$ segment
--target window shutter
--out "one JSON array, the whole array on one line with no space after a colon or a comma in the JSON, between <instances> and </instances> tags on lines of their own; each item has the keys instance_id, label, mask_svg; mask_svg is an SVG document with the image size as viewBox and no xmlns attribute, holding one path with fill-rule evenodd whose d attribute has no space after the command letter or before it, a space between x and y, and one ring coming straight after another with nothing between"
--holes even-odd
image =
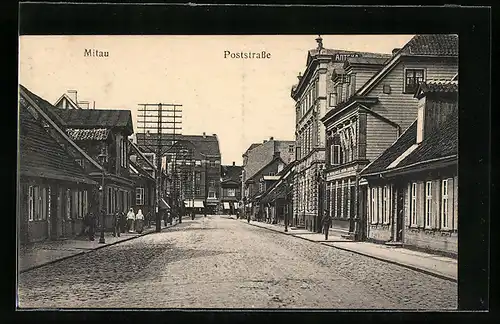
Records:
<instances>
[{"instance_id":1,"label":"window shutter","mask_svg":"<svg viewBox=\"0 0 500 324\"><path fill-rule=\"evenodd\" d=\"M417 185L416 206L417 204L416 212L417 210L417 225L420 227L424 227L425 207L425 182L418 182Z\"/></svg>"},{"instance_id":2,"label":"window shutter","mask_svg":"<svg viewBox=\"0 0 500 324\"><path fill-rule=\"evenodd\" d=\"M411 225L411 212L410 214L411 206L411 182L409 182L406 187L407 188L401 189L404 190L404 215L403 215L405 222L405 226L408 227Z\"/></svg>"},{"instance_id":3,"label":"window shutter","mask_svg":"<svg viewBox=\"0 0 500 324\"><path fill-rule=\"evenodd\" d=\"M371 202L371 192L372 188L369 186L368 185L367 192L367 215L370 222L371 224L373 217L372 218Z\"/></svg>"},{"instance_id":4,"label":"window shutter","mask_svg":"<svg viewBox=\"0 0 500 324\"><path fill-rule=\"evenodd\" d=\"M456 230L458 229L458 182L458 178L456 175L453 179L453 186L449 186L449 192L453 191L453 229Z\"/></svg>"}]
</instances>

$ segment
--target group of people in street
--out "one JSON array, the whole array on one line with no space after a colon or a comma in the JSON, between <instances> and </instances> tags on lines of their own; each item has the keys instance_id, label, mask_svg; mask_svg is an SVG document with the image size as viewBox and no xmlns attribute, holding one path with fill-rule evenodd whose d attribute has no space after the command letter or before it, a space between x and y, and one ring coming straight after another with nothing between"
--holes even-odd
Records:
<instances>
[{"instance_id":1,"label":"group of people in street","mask_svg":"<svg viewBox=\"0 0 500 324\"><path fill-rule=\"evenodd\" d=\"M149 228L151 225L151 215L149 212L145 217L143 214L141 209L139 209L136 214L131 207L127 214L117 211L113 216L113 237L120 237L121 233L133 233L135 232L141 234L143 231L145 226ZM91 211L83 218L83 225L81 235L82 236L88 235L88 239L91 241L95 241L95 234L97 226L97 216Z\"/></svg>"}]
</instances>

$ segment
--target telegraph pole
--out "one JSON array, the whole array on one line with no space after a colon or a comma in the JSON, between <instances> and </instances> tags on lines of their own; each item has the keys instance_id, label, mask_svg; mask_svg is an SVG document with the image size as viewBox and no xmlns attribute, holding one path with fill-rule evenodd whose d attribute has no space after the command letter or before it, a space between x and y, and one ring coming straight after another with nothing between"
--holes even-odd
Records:
<instances>
[{"instance_id":1,"label":"telegraph pole","mask_svg":"<svg viewBox=\"0 0 500 324\"><path fill-rule=\"evenodd\" d=\"M181 127L177 127L181 122L182 115L179 115L182 105L169 103L165 104L162 103L154 104L145 103L147 104L138 104L143 108L138 110L138 124L139 133L143 133L138 139L138 145L143 151L154 152L156 157L156 199L155 203L156 223L156 231L160 233L161 229L160 201L163 197L162 182L162 162L164 155L176 144L176 130L181 130ZM173 115L168 115L168 113L173 113ZM167 135L164 139L163 135ZM153 137L156 136L156 141Z\"/></svg>"}]
</instances>

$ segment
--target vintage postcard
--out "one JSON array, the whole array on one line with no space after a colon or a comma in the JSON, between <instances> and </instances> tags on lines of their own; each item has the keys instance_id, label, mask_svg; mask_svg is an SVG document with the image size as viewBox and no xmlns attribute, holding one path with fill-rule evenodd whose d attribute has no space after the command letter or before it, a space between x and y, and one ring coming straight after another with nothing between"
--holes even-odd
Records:
<instances>
[{"instance_id":1,"label":"vintage postcard","mask_svg":"<svg viewBox=\"0 0 500 324\"><path fill-rule=\"evenodd\" d=\"M458 244L458 34L373 35L309 34L293 35L20 36L19 64L18 297L18 309L83 308L169 308L412 310L456 310L458 302L457 266Z\"/></svg>"}]
</instances>

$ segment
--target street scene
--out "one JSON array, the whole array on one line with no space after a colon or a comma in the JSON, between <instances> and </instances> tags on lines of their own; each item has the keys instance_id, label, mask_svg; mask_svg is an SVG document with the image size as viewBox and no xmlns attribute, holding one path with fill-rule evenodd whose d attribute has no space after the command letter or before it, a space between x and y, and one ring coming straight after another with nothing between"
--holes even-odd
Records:
<instances>
[{"instance_id":1,"label":"street scene","mask_svg":"<svg viewBox=\"0 0 500 324\"><path fill-rule=\"evenodd\" d=\"M213 215L185 221L181 224L167 231L152 234L52 264L21 274L19 290L20 306L28 308L46 307L71 308L87 307L94 308L325 308L358 309L455 309L457 302L457 283L434 277L396 265L253 226L244 221L224 216Z\"/></svg>"},{"instance_id":2,"label":"street scene","mask_svg":"<svg viewBox=\"0 0 500 324\"><path fill-rule=\"evenodd\" d=\"M17 304L19 309L58 308L165 308L456 310L458 302L458 36L449 34L417 35L74 36L20 36L19 126Z\"/></svg>"}]
</instances>

